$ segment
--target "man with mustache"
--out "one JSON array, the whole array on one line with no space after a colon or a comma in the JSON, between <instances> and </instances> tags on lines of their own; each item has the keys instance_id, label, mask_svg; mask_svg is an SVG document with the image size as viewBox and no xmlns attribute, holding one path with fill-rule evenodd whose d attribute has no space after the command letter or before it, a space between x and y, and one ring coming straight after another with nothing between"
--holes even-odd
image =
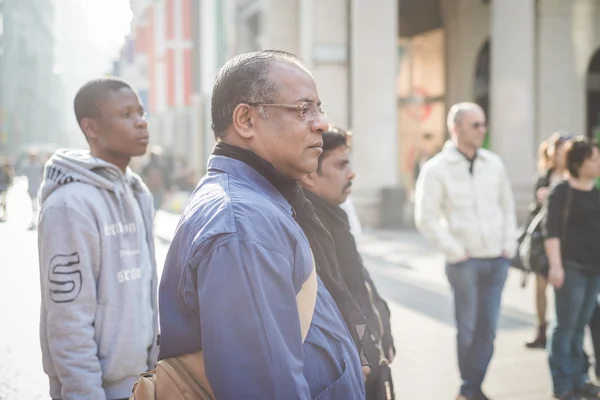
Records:
<instances>
[{"instance_id":1,"label":"man with mustache","mask_svg":"<svg viewBox=\"0 0 600 400\"><path fill-rule=\"evenodd\" d=\"M281 51L269 50L238 55L226 63L218 73L213 90L211 112L213 129L217 143L208 162L208 170L188 202L167 255L159 292L161 335L160 359L192 357L205 365L205 390L219 400L281 399L364 400L364 385L360 358L366 322L338 273L337 259L330 257L334 246L328 233L319 221L298 183L299 178L316 169L322 151L322 134L328 126L315 82L310 72L297 56ZM303 311L301 298L307 286L312 286L312 315Z\"/></svg>"},{"instance_id":2,"label":"man with mustache","mask_svg":"<svg viewBox=\"0 0 600 400\"><path fill-rule=\"evenodd\" d=\"M388 373L388 366L395 354L390 322L390 311L385 301L380 297L358 252L347 214L340 206L349 196L355 174L350 166L349 157L351 133L331 125L323 135L323 152L318 161L318 168L304 177L300 181L306 195L313 205L317 215L325 227L332 235L335 245L335 251L344 280L346 284L367 320L370 331L376 335L376 341L380 348L380 363L373 363L366 384L367 400L392 399L391 378L389 376L390 396L379 397L378 393L379 385L378 375Z\"/></svg>"}]
</instances>

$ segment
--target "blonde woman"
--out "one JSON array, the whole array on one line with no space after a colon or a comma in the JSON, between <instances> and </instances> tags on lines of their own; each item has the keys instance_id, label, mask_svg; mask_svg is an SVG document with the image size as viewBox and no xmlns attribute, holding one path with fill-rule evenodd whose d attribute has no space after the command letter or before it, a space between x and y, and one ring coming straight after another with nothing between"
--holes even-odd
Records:
<instances>
[{"instance_id":1,"label":"blonde woman","mask_svg":"<svg viewBox=\"0 0 600 400\"><path fill-rule=\"evenodd\" d=\"M535 197L531 209L531 219L540 211L546 201L550 188L556 183L564 179L566 168L565 148L564 144L569 140L570 136L563 132L558 132L553 134L550 138L540 144L539 151L538 178L535 187ZM546 347L546 338L547 324L546 320L547 300L546 292L547 286L547 280L545 276L540 275L536 275L536 284L535 299L537 315L537 333L533 340L526 343L526 348L538 348L542 349Z\"/></svg>"}]
</instances>

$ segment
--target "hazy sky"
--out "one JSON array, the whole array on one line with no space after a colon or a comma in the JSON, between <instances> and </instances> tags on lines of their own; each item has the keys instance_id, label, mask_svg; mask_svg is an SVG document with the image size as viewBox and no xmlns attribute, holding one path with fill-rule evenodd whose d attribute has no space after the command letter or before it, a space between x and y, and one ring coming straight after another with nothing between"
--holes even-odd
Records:
<instances>
[{"instance_id":1,"label":"hazy sky","mask_svg":"<svg viewBox=\"0 0 600 400\"><path fill-rule=\"evenodd\" d=\"M63 87L63 104L64 116L66 124L65 145L79 147L87 146L72 114L72 102L76 92L87 81L98 78L110 73L112 69L112 63L118 56L125 37L129 32L132 15L129 4L129 0L53 0L56 12L55 31L56 38L55 51L55 63L54 70L60 77Z\"/></svg>"},{"instance_id":2,"label":"hazy sky","mask_svg":"<svg viewBox=\"0 0 600 400\"><path fill-rule=\"evenodd\" d=\"M111 52L116 51L120 48L123 43L123 39L129 32L132 15L128 0L77 0L82 4L89 26L89 40L93 44Z\"/></svg>"}]
</instances>

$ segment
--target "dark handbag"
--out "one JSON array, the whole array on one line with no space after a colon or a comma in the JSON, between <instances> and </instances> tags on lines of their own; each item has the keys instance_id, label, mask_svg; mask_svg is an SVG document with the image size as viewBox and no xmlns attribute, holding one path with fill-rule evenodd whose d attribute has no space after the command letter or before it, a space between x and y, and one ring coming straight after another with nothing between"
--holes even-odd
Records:
<instances>
[{"instance_id":1,"label":"dark handbag","mask_svg":"<svg viewBox=\"0 0 600 400\"><path fill-rule=\"evenodd\" d=\"M366 400L395 400L394 388L392 378L391 369L384 358L384 363L379 365L375 374L369 374L366 384Z\"/></svg>"},{"instance_id":2,"label":"dark handbag","mask_svg":"<svg viewBox=\"0 0 600 400\"><path fill-rule=\"evenodd\" d=\"M547 208L545 207L537 213L530 223L518 246L517 254L524 271L534 273L546 277L548 276L549 268L549 264L544 245L544 239L541 228L541 224L547 213ZM563 214L561 242L565 240L567 222L569 218L572 199L572 188L568 186L567 198L563 210Z\"/></svg>"},{"instance_id":3,"label":"dark handbag","mask_svg":"<svg viewBox=\"0 0 600 400\"><path fill-rule=\"evenodd\" d=\"M544 246L544 240L541 229L541 223L546 214L546 209L541 209L536 215L530 223L525 233L521 242L518 247L518 256L525 271L535 273L539 275L546 276L548 275L549 265Z\"/></svg>"},{"instance_id":4,"label":"dark handbag","mask_svg":"<svg viewBox=\"0 0 600 400\"><path fill-rule=\"evenodd\" d=\"M527 272L523 264L518 250L522 243L525 238L527 231L526 227L520 227L517 231L516 235L517 237L517 250L513 258L510 263L511 267L524 272L526 276Z\"/></svg>"}]
</instances>

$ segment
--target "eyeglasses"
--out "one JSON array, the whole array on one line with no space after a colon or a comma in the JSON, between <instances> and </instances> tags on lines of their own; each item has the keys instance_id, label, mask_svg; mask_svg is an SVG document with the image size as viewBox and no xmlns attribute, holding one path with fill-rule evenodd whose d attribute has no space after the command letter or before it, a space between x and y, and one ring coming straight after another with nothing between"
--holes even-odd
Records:
<instances>
[{"instance_id":1,"label":"eyeglasses","mask_svg":"<svg viewBox=\"0 0 600 400\"><path fill-rule=\"evenodd\" d=\"M313 122L315 120L320 116L324 117L328 115L328 111L326 106L310 102L305 102L296 105L292 104L277 104L255 103L247 103L251 106L258 107L279 107L298 112L299 118L305 121Z\"/></svg>"},{"instance_id":2,"label":"eyeglasses","mask_svg":"<svg viewBox=\"0 0 600 400\"><path fill-rule=\"evenodd\" d=\"M487 123L478 121L471 124L472 128L477 129L482 128L486 128L486 124Z\"/></svg>"}]
</instances>

